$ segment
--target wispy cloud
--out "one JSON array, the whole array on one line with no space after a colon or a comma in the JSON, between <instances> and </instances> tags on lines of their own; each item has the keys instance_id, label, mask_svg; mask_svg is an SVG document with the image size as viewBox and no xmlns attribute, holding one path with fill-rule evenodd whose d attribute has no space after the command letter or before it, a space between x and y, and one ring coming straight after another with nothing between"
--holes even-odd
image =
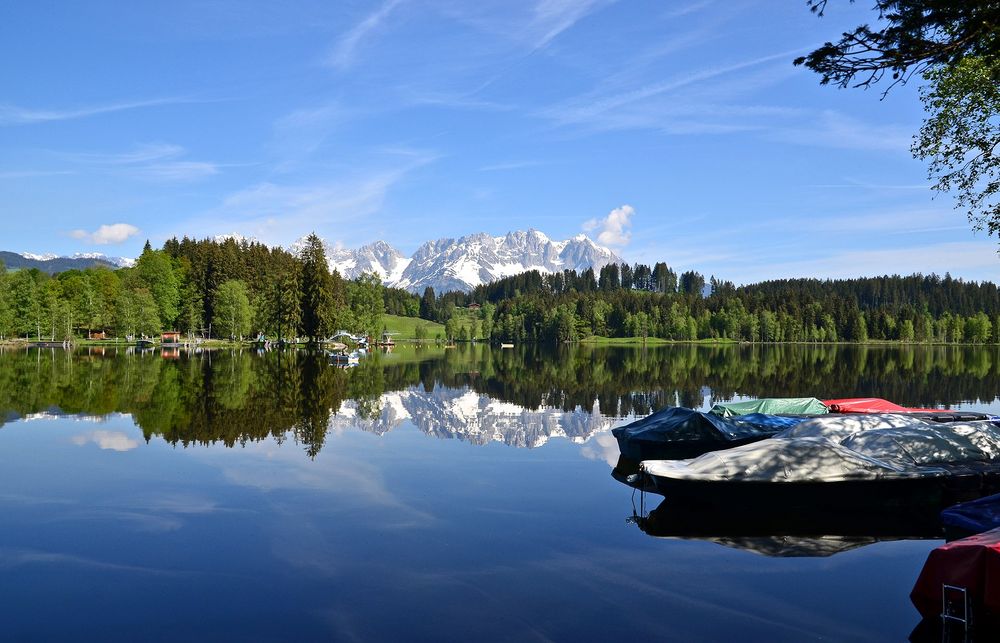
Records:
<instances>
[{"instance_id":1,"label":"wispy cloud","mask_svg":"<svg viewBox=\"0 0 1000 643\"><path fill-rule=\"evenodd\" d=\"M9 180L29 178L53 176L73 174L75 172L68 170L13 170L11 171L0 171L0 180Z\"/></svg>"},{"instance_id":2,"label":"wispy cloud","mask_svg":"<svg viewBox=\"0 0 1000 643\"><path fill-rule=\"evenodd\" d=\"M607 0L538 0L533 7L533 18L528 30L534 34L534 44L535 48L545 47L554 39L593 11L611 3Z\"/></svg>"},{"instance_id":3,"label":"wispy cloud","mask_svg":"<svg viewBox=\"0 0 1000 643\"><path fill-rule=\"evenodd\" d=\"M538 166L542 164L540 161L528 160L524 160L522 161L515 161L493 164L480 167L478 171L483 172L508 171Z\"/></svg>"},{"instance_id":4,"label":"wispy cloud","mask_svg":"<svg viewBox=\"0 0 1000 643\"><path fill-rule=\"evenodd\" d=\"M402 4L402 0L387 0L375 11L370 14L343 35L336 45L328 60L329 65L342 70L346 69L354 63L356 56L356 51L363 41L372 35L386 20L397 7Z\"/></svg>"},{"instance_id":5,"label":"wispy cloud","mask_svg":"<svg viewBox=\"0 0 1000 643\"><path fill-rule=\"evenodd\" d=\"M182 98L160 98L148 100L129 101L73 108L53 109L28 108L6 103L0 103L0 125L20 125L79 119L105 114L130 110L174 104L194 102L190 99Z\"/></svg>"},{"instance_id":6,"label":"wispy cloud","mask_svg":"<svg viewBox=\"0 0 1000 643\"><path fill-rule=\"evenodd\" d=\"M200 233L213 234L238 230L269 243L286 243L310 230L334 232L341 225L367 220L380 211L389 192L410 173L436 160L436 154L403 148L380 150L384 154L390 155L396 160L392 166L365 171L356 171L353 176L294 183L263 181L232 193L225 197L219 206L183 224L182 230L197 229Z\"/></svg>"},{"instance_id":7,"label":"wispy cloud","mask_svg":"<svg viewBox=\"0 0 1000 643\"><path fill-rule=\"evenodd\" d=\"M103 224L97 230L90 232L80 229L71 231L70 236L74 238L98 245L119 244L140 232L139 228L133 225L125 223ZM96 434L102 432L93 432Z\"/></svg>"},{"instance_id":8,"label":"wispy cloud","mask_svg":"<svg viewBox=\"0 0 1000 643\"><path fill-rule=\"evenodd\" d=\"M612 210L606 217L599 219L591 219L585 222L582 227L587 232L598 230L597 240L602 244L621 247L627 245L631 239L631 219L635 212L634 208L629 205L623 205Z\"/></svg>"},{"instance_id":9,"label":"wispy cloud","mask_svg":"<svg viewBox=\"0 0 1000 643\"><path fill-rule=\"evenodd\" d=\"M779 60L786 60L802 50L795 49L732 64L704 69L626 91L621 91L610 94L589 94L543 111L541 115L552 119L562 124L587 123L604 118L609 113L631 104L683 89L718 77Z\"/></svg>"},{"instance_id":10,"label":"wispy cloud","mask_svg":"<svg viewBox=\"0 0 1000 643\"><path fill-rule=\"evenodd\" d=\"M187 152L182 146L165 143L150 143L140 145L131 150L111 153L95 152L60 153L60 157L69 162L101 169L109 172L120 173L139 178L157 181L192 181L202 179L219 173L220 164L204 161L195 161L183 159Z\"/></svg>"}]
</instances>

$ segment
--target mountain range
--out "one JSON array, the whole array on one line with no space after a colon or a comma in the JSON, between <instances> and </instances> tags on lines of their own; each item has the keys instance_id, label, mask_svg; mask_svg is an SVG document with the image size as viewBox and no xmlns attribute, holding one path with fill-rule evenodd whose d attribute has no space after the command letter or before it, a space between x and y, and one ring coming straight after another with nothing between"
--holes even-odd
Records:
<instances>
[{"instance_id":1,"label":"mountain range","mask_svg":"<svg viewBox=\"0 0 1000 643\"><path fill-rule=\"evenodd\" d=\"M122 257L110 257L100 253L79 253L69 256L61 256L53 254L46 254L40 255L29 253L19 253L0 251L0 259L7 269L30 269L35 268L45 273L52 274L75 269L79 270L99 266L110 268L128 267L133 264L134 260Z\"/></svg>"},{"instance_id":2,"label":"mountain range","mask_svg":"<svg viewBox=\"0 0 1000 643\"><path fill-rule=\"evenodd\" d=\"M553 241L537 230L511 232L495 237L485 233L429 241L420 246L412 256L407 257L386 242L380 241L352 250L336 246L324 245L329 265L347 279L353 279L366 272L377 274L386 286L401 288L418 293L431 286L437 292L456 290L469 291L477 286L534 269L546 274L568 269L580 271L592 268L596 271L609 263L622 263L622 259L611 250L595 243L583 233L565 241ZM288 248L294 252L302 248L305 240L301 239Z\"/></svg>"},{"instance_id":3,"label":"mountain range","mask_svg":"<svg viewBox=\"0 0 1000 643\"><path fill-rule=\"evenodd\" d=\"M352 250L323 241L330 268L336 270L345 278L354 279L365 273L375 273L386 286L401 288L418 293L431 286L438 293L455 290L469 291L477 286L534 269L546 274L569 269L579 271L592 268L596 271L605 265L624 261L610 249L596 244L583 233L565 241L553 241L541 232L529 229L495 237L483 232L455 238L444 238L424 243L409 258L385 241L378 241ZM50 273L96 266L120 267L133 265L134 260L121 257L109 257L99 253L79 254L67 257L0 252L0 258L8 268L35 268ZM231 239L239 243L254 243L255 239L236 234L214 237L219 242ZM289 246L288 250L297 254L306 245L304 236Z\"/></svg>"}]
</instances>

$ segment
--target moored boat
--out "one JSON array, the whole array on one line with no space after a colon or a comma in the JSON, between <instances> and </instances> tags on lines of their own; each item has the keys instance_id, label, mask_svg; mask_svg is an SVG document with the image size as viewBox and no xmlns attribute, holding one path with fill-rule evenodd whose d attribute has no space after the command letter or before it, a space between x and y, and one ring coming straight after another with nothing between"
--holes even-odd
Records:
<instances>
[{"instance_id":1,"label":"moored boat","mask_svg":"<svg viewBox=\"0 0 1000 643\"><path fill-rule=\"evenodd\" d=\"M845 507L895 507L937 502L941 508L958 501L978 497L1000 489L1000 429L988 421L958 427L920 422L909 426L861 430L839 440L821 436L781 437L709 453L690 460L649 460L640 465L643 486L675 502L729 506L768 501L787 508L821 505Z\"/></svg>"},{"instance_id":2,"label":"moored boat","mask_svg":"<svg viewBox=\"0 0 1000 643\"><path fill-rule=\"evenodd\" d=\"M615 428L612 433L617 440L622 455L633 460L690 458L712 450L728 448L764 439L790 427L805 419L801 417L785 417L757 413L726 418L714 413L707 413L681 407L667 407L653 414L622 427Z\"/></svg>"}]
</instances>

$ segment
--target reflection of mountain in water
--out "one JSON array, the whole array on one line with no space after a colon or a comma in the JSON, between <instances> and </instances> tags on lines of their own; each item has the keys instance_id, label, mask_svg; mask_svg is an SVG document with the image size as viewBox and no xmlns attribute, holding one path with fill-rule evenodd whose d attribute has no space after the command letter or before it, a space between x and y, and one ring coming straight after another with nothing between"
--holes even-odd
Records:
<instances>
[{"instance_id":1,"label":"reflection of mountain in water","mask_svg":"<svg viewBox=\"0 0 1000 643\"><path fill-rule=\"evenodd\" d=\"M441 438L457 439L479 445L500 441L509 446L533 448L543 445L552 437L564 437L581 444L596 433L611 428L616 418L602 415L596 403L592 412L580 408L570 411L551 408L527 409L515 404L496 400L472 390L437 387L430 393L416 386L406 390L387 393L381 396L376 406L377 415L358 411L358 402L346 401L330 421L331 429L355 428L381 435L410 420L421 432Z\"/></svg>"}]
</instances>

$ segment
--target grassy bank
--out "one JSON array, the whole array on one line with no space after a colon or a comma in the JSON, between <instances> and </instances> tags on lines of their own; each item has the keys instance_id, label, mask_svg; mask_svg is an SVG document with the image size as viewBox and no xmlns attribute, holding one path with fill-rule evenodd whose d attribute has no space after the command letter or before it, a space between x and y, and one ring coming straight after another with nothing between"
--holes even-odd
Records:
<instances>
[{"instance_id":1,"label":"grassy bank","mask_svg":"<svg viewBox=\"0 0 1000 643\"><path fill-rule=\"evenodd\" d=\"M416 330L418 326L423 328L426 341L433 341L437 335L444 337L445 333L444 325L427 320L416 318L391 315L387 314L383 316L383 324L389 333L395 333L393 339L397 341L412 341L416 339Z\"/></svg>"},{"instance_id":2,"label":"grassy bank","mask_svg":"<svg viewBox=\"0 0 1000 643\"><path fill-rule=\"evenodd\" d=\"M655 345L680 344L706 344L710 345L729 344L734 344L739 343L734 340L713 338L689 341L684 341L670 340L653 337L641 338L643 337L608 337L593 335L580 339L579 343L589 345L614 346Z\"/></svg>"}]
</instances>

